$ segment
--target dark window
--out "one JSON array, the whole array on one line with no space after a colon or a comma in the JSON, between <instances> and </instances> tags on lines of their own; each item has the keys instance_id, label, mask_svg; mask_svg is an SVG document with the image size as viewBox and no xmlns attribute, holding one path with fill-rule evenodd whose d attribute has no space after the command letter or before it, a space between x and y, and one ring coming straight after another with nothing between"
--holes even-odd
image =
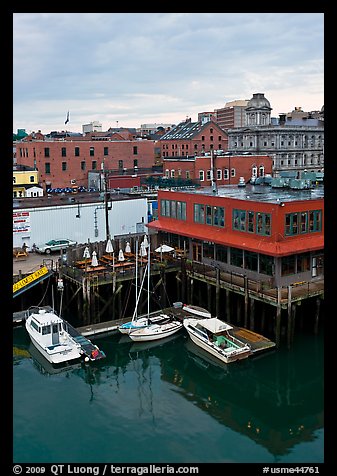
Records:
<instances>
[{"instance_id":1,"label":"dark window","mask_svg":"<svg viewBox=\"0 0 337 476\"><path fill-rule=\"evenodd\" d=\"M80 148L79 147L75 147L75 155L76 157L80 156Z\"/></svg>"},{"instance_id":2,"label":"dark window","mask_svg":"<svg viewBox=\"0 0 337 476\"><path fill-rule=\"evenodd\" d=\"M118 163L118 167L119 169L123 169L123 160L119 160Z\"/></svg>"},{"instance_id":3,"label":"dark window","mask_svg":"<svg viewBox=\"0 0 337 476\"><path fill-rule=\"evenodd\" d=\"M49 147L45 147L47 148L44 148L44 156L46 157L50 157L50 151Z\"/></svg>"},{"instance_id":4,"label":"dark window","mask_svg":"<svg viewBox=\"0 0 337 476\"><path fill-rule=\"evenodd\" d=\"M30 176L30 182L34 182L35 181L35 177L34 176Z\"/></svg>"},{"instance_id":5,"label":"dark window","mask_svg":"<svg viewBox=\"0 0 337 476\"><path fill-rule=\"evenodd\" d=\"M298 274L300 272L310 271L310 253L304 253L297 256L297 270Z\"/></svg>"},{"instance_id":6,"label":"dark window","mask_svg":"<svg viewBox=\"0 0 337 476\"><path fill-rule=\"evenodd\" d=\"M62 147L61 150L61 155L62 157L66 157L66 147Z\"/></svg>"},{"instance_id":7,"label":"dark window","mask_svg":"<svg viewBox=\"0 0 337 476\"><path fill-rule=\"evenodd\" d=\"M133 146L133 155L138 155L138 147L137 146Z\"/></svg>"},{"instance_id":8,"label":"dark window","mask_svg":"<svg viewBox=\"0 0 337 476\"><path fill-rule=\"evenodd\" d=\"M50 163L45 163L45 172L46 174L50 174L51 172L51 170Z\"/></svg>"},{"instance_id":9,"label":"dark window","mask_svg":"<svg viewBox=\"0 0 337 476\"><path fill-rule=\"evenodd\" d=\"M282 256L281 263L281 275L284 276L288 275L296 273L295 272L295 266L296 260L294 255L291 256L283 257Z\"/></svg>"},{"instance_id":10,"label":"dark window","mask_svg":"<svg viewBox=\"0 0 337 476\"><path fill-rule=\"evenodd\" d=\"M245 268L253 271L257 271L258 269L258 254L254 252L246 251L245 252Z\"/></svg>"},{"instance_id":11,"label":"dark window","mask_svg":"<svg viewBox=\"0 0 337 476\"><path fill-rule=\"evenodd\" d=\"M216 260L220 261L224 263L227 263L227 248L226 246L218 245L216 247Z\"/></svg>"},{"instance_id":12,"label":"dark window","mask_svg":"<svg viewBox=\"0 0 337 476\"><path fill-rule=\"evenodd\" d=\"M138 159L134 159L133 164L134 167L138 167Z\"/></svg>"},{"instance_id":13,"label":"dark window","mask_svg":"<svg viewBox=\"0 0 337 476\"><path fill-rule=\"evenodd\" d=\"M108 156L108 147L104 147L104 156Z\"/></svg>"},{"instance_id":14,"label":"dark window","mask_svg":"<svg viewBox=\"0 0 337 476\"><path fill-rule=\"evenodd\" d=\"M273 259L271 256L260 254L259 257L259 272L262 274L272 275L273 265Z\"/></svg>"},{"instance_id":15,"label":"dark window","mask_svg":"<svg viewBox=\"0 0 337 476\"><path fill-rule=\"evenodd\" d=\"M203 242L203 257L205 258L214 259L214 243L210 242Z\"/></svg>"},{"instance_id":16,"label":"dark window","mask_svg":"<svg viewBox=\"0 0 337 476\"><path fill-rule=\"evenodd\" d=\"M231 265L239 267L243 267L243 249L231 248L230 255L231 255L230 262Z\"/></svg>"},{"instance_id":17,"label":"dark window","mask_svg":"<svg viewBox=\"0 0 337 476\"><path fill-rule=\"evenodd\" d=\"M92 161L92 168L93 170L97 169L97 161Z\"/></svg>"},{"instance_id":18,"label":"dark window","mask_svg":"<svg viewBox=\"0 0 337 476\"><path fill-rule=\"evenodd\" d=\"M62 171L66 171L67 169L67 162L62 162Z\"/></svg>"},{"instance_id":19,"label":"dark window","mask_svg":"<svg viewBox=\"0 0 337 476\"><path fill-rule=\"evenodd\" d=\"M85 161L81 161L81 170L85 170L86 168L86 162Z\"/></svg>"},{"instance_id":20,"label":"dark window","mask_svg":"<svg viewBox=\"0 0 337 476\"><path fill-rule=\"evenodd\" d=\"M95 155L94 151L94 147L90 147L90 156L94 156Z\"/></svg>"}]
</instances>

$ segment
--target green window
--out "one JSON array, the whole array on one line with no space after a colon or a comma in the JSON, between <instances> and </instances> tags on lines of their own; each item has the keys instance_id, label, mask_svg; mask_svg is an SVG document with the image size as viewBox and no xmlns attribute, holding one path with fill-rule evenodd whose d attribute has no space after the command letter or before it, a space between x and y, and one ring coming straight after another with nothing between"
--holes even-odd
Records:
<instances>
[{"instance_id":1,"label":"green window","mask_svg":"<svg viewBox=\"0 0 337 476\"><path fill-rule=\"evenodd\" d=\"M256 233L260 235L270 236L271 232L271 216L270 214L262 213L258 212L257 214L256 212Z\"/></svg>"},{"instance_id":2,"label":"green window","mask_svg":"<svg viewBox=\"0 0 337 476\"><path fill-rule=\"evenodd\" d=\"M309 232L316 232L321 231L321 225L322 215L322 211L320 210L315 210L313 211L309 211Z\"/></svg>"},{"instance_id":3,"label":"green window","mask_svg":"<svg viewBox=\"0 0 337 476\"><path fill-rule=\"evenodd\" d=\"M244 231L246 231L246 211L244 210L233 209L232 220L233 220L232 224L233 230Z\"/></svg>"}]
</instances>

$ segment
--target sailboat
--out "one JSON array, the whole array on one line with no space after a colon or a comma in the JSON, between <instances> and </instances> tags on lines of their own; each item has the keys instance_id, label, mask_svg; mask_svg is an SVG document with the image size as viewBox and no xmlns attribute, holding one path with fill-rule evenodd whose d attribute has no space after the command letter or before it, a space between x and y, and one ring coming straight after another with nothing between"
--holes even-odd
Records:
<instances>
[{"instance_id":1,"label":"sailboat","mask_svg":"<svg viewBox=\"0 0 337 476\"><path fill-rule=\"evenodd\" d=\"M173 314L171 315L164 313L160 313L156 315L150 316L150 301L149 297L150 289L150 239L147 239L148 245L148 261L137 298L134 313L131 321L123 324L118 328L121 333L127 333L133 341L149 341L161 339L170 336L183 329L183 323L175 318ZM139 301L145 278L146 273L147 271L148 283L148 308L147 315L143 316L137 317L137 310Z\"/></svg>"}]
</instances>

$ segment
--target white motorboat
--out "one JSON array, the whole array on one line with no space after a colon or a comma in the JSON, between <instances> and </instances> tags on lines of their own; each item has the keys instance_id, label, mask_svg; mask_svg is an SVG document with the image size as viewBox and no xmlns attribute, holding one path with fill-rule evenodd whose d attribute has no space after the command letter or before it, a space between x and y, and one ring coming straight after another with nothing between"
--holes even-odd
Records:
<instances>
[{"instance_id":1,"label":"white motorboat","mask_svg":"<svg viewBox=\"0 0 337 476\"><path fill-rule=\"evenodd\" d=\"M183 320L183 324L193 342L200 347L218 359L227 364L239 360L247 358L251 355L251 348L248 344L241 341L229 332L233 329L233 327L217 318L195 319L197 318L187 318Z\"/></svg>"},{"instance_id":2,"label":"white motorboat","mask_svg":"<svg viewBox=\"0 0 337 476\"><path fill-rule=\"evenodd\" d=\"M190 304L188 305L184 304L182 308L186 311L193 315L195 315L199 317L200 318L211 318L211 313L205 309L201 307L194 305Z\"/></svg>"},{"instance_id":3,"label":"white motorboat","mask_svg":"<svg viewBox=\"0 0 337 476\"><path fill-rule=\"evenodd\" d=\"M161 314L163 321L159 323L150 324L145 327L138 330L133 331L128 335L132 340L137 342L144 341L151 341L161 339L172 335L180 331L183 327L183 322L176 319L172 316L165 314Z\"/></svg>"},{"instance_id":4,"label":"white motorboat","mask_svg":"<svg viewBox=\"0 0 337 476\"><path fill-rule=\"evenodd\" d=\"M25 325L26 329L33 344L48 361L53 364L57 364L84 359L85 361L92 360L97 360L106 356L102 351L88 339L83 336L67 322L59 316L53 310L39 309L37 312L33 312L26 317Z\"/></svg>"}]
</instances>

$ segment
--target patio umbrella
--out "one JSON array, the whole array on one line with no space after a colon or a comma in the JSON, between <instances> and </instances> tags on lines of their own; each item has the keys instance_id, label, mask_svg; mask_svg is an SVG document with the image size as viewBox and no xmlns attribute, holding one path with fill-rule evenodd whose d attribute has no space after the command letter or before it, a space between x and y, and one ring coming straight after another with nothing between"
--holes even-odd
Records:
<instances>
[{"instance_id":1,"label":"patio umbrella","mask_svg":"<svg viewBox=\"0 0 337 476\"><path fill-rule=\"evenodd\" d=\"M125 253L131 253L131 247L129 242L127 242L126 245L125 249Z\"/></svg>"},{"instance_id":2,"label":"patio umbrella","mask_svg":"<svg viewBox=\"0 0 337 476\"><path fill-rule=\"evenodd\" d=\"M123 251L121 248L119 251L118 261L120 261L120 262L125 260L124 253L123 255Z\"/></svg>"},{"instance_id":3,"label":"patio umbrella","mask_svg":"<svg viewBox=\"0 0 337 476\"><path fill-rule=\"evenodd\" d=\"M147 256L147 252L144 242L144 240L141 244L140 249L140 253L139 253L141 257L143 257Z\"/></svg>"},{"instance_id":4,"label":"patio umbrella","mask_svg":"<svg viewBox=\"0 0 337 476\"><path fill-rule=\"evenodd\" d=\"M143 241L145 249L146 247L147 249L149 245L147 235L144 235L144 239Z\"/></svg>"},{"instance_id":5,"label":"patio umbrella","mask_svg":"<svg viewBox=\"0 0 337 476\"><path fill-rule=\"evenodd\" d=\"M87 259L90 258L90 252L88 247L86 246L84 250L83 257L83 258Z\"/></svg>"},{"instance_id":6,"label":"patio umbrella","mask_svg":"<svg viewBox=\"0 0 337 476\"><path fill-rule=\"evenodd\" d=\"M97 254L96 251L93 251L92 253L92 257L91 266L95 267L98 266Z\"/></svg>"},{"instance_id":7,"label":"patio umbrella","mask_svg":"<svg viewBox=\"0 0 337 476\"><path fill-rule=\"evenodd\" d=\"M174 248L169 246L165 244L162 245L156 249L155 248L155 252L160 253L165 253L169 252L174 251Z\"/></svg>"},{"instance_id":8,"label":"patio umbrella","mask_svg":"<svg viewBox=\"0 0 337 476\"><path fill-rule=\"evenodd\" d=\"M114 251L112 243L110 237L107 241L106 247L105 251L108 253L113 253Z\"/></svg>"}]
</instances>

